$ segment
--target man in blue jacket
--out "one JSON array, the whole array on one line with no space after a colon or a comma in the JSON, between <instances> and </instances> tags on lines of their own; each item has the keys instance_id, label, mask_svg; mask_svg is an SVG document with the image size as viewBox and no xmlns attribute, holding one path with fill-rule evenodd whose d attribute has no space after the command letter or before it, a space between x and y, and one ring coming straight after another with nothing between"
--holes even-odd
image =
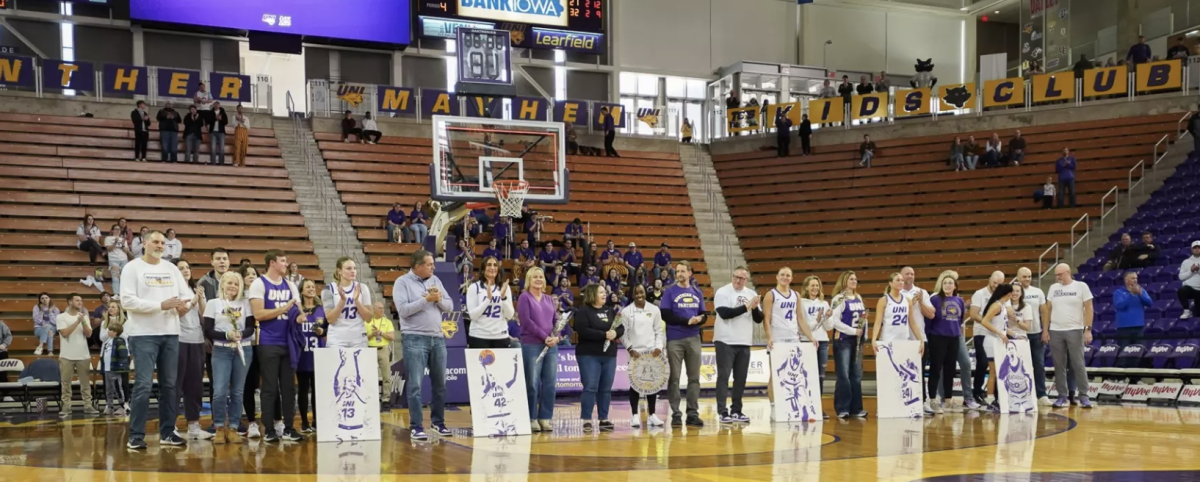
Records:
<instances>
[{"instance_id":1,"label":"man in blue jacket","mask_svg":"<svg viewBox=\"0 0 1200 482\"><path fill-rule=\"evenodd\" d=\"M1141 343L1145 322L1144 316L1145 308L1152 307L1153 302L1146 290L1138 284L1138 274L1134 271L1127 271L1124 277L1124 285L1113 292L1113 302L1116 313L1117 333L1118 344L1123 348L1129 344Z\"/></svg>"}]
</instances>

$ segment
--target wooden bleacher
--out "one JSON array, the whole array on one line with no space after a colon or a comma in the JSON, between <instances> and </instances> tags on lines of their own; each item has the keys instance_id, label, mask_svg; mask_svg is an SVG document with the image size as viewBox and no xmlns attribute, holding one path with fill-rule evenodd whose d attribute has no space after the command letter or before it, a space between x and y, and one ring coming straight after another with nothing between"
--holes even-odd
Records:
<instances>
[{"instance_id":1,"label":"wooden bleacher","mask_svg":"<svg viewBox=\"0 0 1200 482\"><path fill-rule=\"evenodd\" d=\"M85 214L94 215L105 236L118 217L125 217L135 232L143 225L158 230L175 229L184 246L183 258L193 265L193 278L203 277L210 269L209 250L219 246L229 250L233 264L246 257L262 270L262 253L273 248L284 249L306 277L324 280L272 129L252 129L246 167L231 167L233 135L226 136L226 166L207 166L209 147L206 134L198 164L131 161L134 135L129 120L0 113L0 258L6 265L0 269L0 314L15 334L9 355L29 363L37 343L30 318L38 292L49 292L60 309L66 309L65 297L71 293L82 293L89 311L98 306L99 291L78 282L94 271L85 253L75 248L75 231ZM160 147L158 132L152 129L147 158L157 160ZM113 290L105 265L105 290ZM181 137L180 160L185 156Z\"/></svg>"}]
</instances>

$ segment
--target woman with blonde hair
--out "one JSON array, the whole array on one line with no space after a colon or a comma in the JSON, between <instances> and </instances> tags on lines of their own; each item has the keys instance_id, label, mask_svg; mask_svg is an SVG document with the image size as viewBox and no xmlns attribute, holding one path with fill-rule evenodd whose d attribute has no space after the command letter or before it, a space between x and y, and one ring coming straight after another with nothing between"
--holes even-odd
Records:
<instances>
[{"instance_id":1,"label":"woman with blonde hair","mask_svg":"<svg viewBox=\"0 0 1200 482\"><path fill-rule=\"evenodd\" d=\"M334 283L330 283L321 295L322 304L328 325L327 338L327 346L346 348L367 348L366 321L382 314L372 312L371 294L369 289L357 281L357 265L349 256L337 259L333 276Z\"/></svg>"},{"instance_id":2,"label":"woman with blonde hair","mask_svg":"<svg viewBox=\"0 0 1200 482\"><path fill-rule=\"evenodd\" d=\"M558 351L557 346L560 339L555 331L557 304L553 296L548 292L544 271L538 267L531 267L525 273L525 289L520 296L517 309L521 329L519 338L521 342L531 429L536 432L551 432L556 389ZM538 359L544 350L546 354L539 363Z\"/></svg>"},{"instance_id":3,"label":"woman with blonde hair","mask_svg":"<svg viewBox=\"0 0 1200 482\"><path fill-rule=\"evenodd\" d=\"M915 297L909 298L900 293L904 285L903 276L899 273L893 273L889 276L890 282L883 296L877 303L876 321L872 336L872 344L877 346L881 343L888 343L894 341L914 340L921 341L923 337L919 333L915 323L910 323L910 315L920 308ZM925 350L923 341L920 346L920 354Z\"/></svg>"},{"instance_id":4,"label":"woman with blonde hair","mask_svg":"<svg viewBox=\"0 0 1200 482\"><path fill-rule=\"evenodd\" d=\"M764 296L762 303L764 321L763 326L767 341L768 350L772 350L774 342L787 343L798 343L803 339L812 343L820 348L819 338L813 334L810 326L803 317L800 299L803 296L790 288L793 277L793 271L788 267L781 267L777 273L777 285ZM774 404L774 383L768 383L768 397ZM818 353L818 359L823 358ZM818 363L824 367L823 362Z\"/></svg>"},{"instance_id":5,"label":"woman with blonde hair","mask_svg":"<svg viewBox=\"0 0 1200 482\"><path fill-rule=\"evenodd\" d=\"M204 336L212 343L212 372L213 376L212 417L216 433L213 444L242 443L237 431L231 428L239 422L243 405L246 381L250 361L254 358L251 343L256 324L248 300L244 297L243 276L233 272L226 272L219 280L218 298L207 301L203 319Z\"/></svg>"},{"instance_id":6,"label":"woman with blonde hair","mask_svg":"<svg viewBox=\"0 0 1200 482\"><path fill-rule=\"evenodd\" d=\"M829 332L832 328L832 322L830 304L824 300L822 283L818 276L809 276L803 280L800 302L800 313L803 317L804 322L801 326L807 325L808 331L811 335L806 334L804 340L817 343L818 374L820 381L819 389L823 396L823 387L826 375L829 351ZM827 415L823 414L823 418L828 419Z\"/></svg>"},{"instance_id":7,"label":"woman with blonde hair","mask_svg":"<svg viewBox=\"0 0 1200 482\"><path fill-rule=\"evenodd\" d=\"M845 271L838 279L834 287L830 316L833 322L833 329L838 332L834 344L835 367L837 379L835 387L834 404L838 418L844 419L852 414L858 418L865 418L868 414L863 408L861 383L862 375L861 345L866 331L866 304L857 291L858 283L856 275L853 271Z\"/></svg>"}]
</instances>

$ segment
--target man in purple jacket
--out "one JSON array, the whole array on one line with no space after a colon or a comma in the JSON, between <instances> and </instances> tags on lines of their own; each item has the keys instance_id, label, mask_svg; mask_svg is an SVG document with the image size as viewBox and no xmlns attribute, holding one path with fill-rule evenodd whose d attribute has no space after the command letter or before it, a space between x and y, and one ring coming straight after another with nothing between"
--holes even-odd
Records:
<instances>
[{"instance_id":1,"label":"man in purple jacket","mask_svg":"<svg viewBox=\"0 0 1200 482\"><path fill-rule=\"evenodd\" d=\"M1063 148L1063 156L1056 161L1056 172L1058 176L1058 207L1062 208L1069 189L1070 201L1071 207L1076 207L1076 195L1075 182L1076 160L1071 154L1070 148Z\"/></svg>"},{"instance_id":2,"label":"man in purple jacket","mask_svg":"<svg viewBox=\"0 0 1200 482\"><path fill-rule=\"evenodd\" d=\"M700 388L701 342L700 332L707 319L703 294L699 288L691 284L691 266L687 261L679 261L676 265L676 284L668 287L664 290L660 304L661 315L666 325L667 349L670 371L667 387L672 415L671 426L676 427L683 425L682 414L679 408L680 397L679 382L682 365L686 365L688 382L687 393L687 418L685 423L689 426L700 427L704 425L698 414L698 400Z\"/></svg>"}]
</instances>

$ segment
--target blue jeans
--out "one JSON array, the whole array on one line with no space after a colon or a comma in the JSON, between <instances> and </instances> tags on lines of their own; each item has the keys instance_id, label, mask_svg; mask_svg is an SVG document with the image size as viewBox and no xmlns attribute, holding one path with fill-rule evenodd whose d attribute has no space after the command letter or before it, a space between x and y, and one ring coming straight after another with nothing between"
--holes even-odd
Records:
<instances>
[{"instance_id":1,"label":"blue jeans","mask_svg":"<svg viewBox=\"0 0 1200 482\"><path fill-rule=\"evenodd\" d=\"M849 339L840 339L834 342L834 351L836 375L836 381L834 399L835 412L839 414L846 413L853 415L863 411L862 390L861 383L863 371L862 359L858 352L859 349L857 339L851 338Z\"/></svg>"},{"instance_id":2,"label":"blue jeans","mask_svg":"<svg viewBox=\"0 0 1200 482\"><path fill-rule=\"evenodd\" d=\"M404 335L402 339L403 359L405 366L405 392L410 414L410 428L422 427L423 423L422 402L422 389L421 385L427 367L432 383L431 420L434 426L444 425L444 408L446 393L446 374L447 352L444 338L420 335Z\"/></svg>"},{"instance_id":3,"label":"blue jeans","mask_svg":"<svg viewBox=\"0 0 1200 482\"><path fill-rule=\"evenodd\" d=\"M212 374L213 378L212 417L214 427L237 427L242 413L245 381L250 363L253 358L253 350L251 346L241 347L246 363L242 362L234 348L219 346L213 346L212 351Z\"/></svg>"},{"instance_id":4,"label":"blue jeans","mask_svg":"<svg viewBox=\"0 0 1200 482\"><path fill-rule=\"evenodd\" d=\"M1057 203L1057 207L1061 208L1064 207L1064 201L1069 193L1071 207L1076 207L1076 198L1075 179L1063 180L1060 178L1058 185L1058 190L1057 194L1058 198Z\"/></svg>"},{"instance_id":5,"label":"blue jeans","mask_svg":"<svg viewBox=\"0 0 1200 482\"><path fill-rule=\"evenodd\" d=\"M969 154L964 156L967 170L972 170L976 169L979 157L978 155Z\"/></svg>"},{"instance_id":6,"label":"blue jeans","mask_svg":"<svg viewBox=\"0 0 1200 482\"><path fill-rule=\"evenodd\" d=\"M542 344L530 344L522 343L521 345L529 410L530 420L548 420L553 418L553 412L556 395L557 365L558 361L558 346L549 348L540 365L535 361L546 345Z\"/></svg>"},{"instance_id":7,"label":"blue jeans","mask_svg":"<svg viewBox=\"0 0 1200 482\"><path fill-rule=\"evenodd\" d=\"M169 129L165 131L160 130L161 157L161 161L178 162L178 143L179 131Z\"/></svg>"},{"instance_id":8,"label":"blue jeans","mask_svg":"<svg viewBox=\"0 0 1200 482\"><path fill-rule=\"evenodd\" d=\"M601 421L608 420L609 411L616 366L616 357L583 355L577 357L582 384L584 389L581 401L581 420L592 421L593 407L598 407L598 416Z\"/></svg>"},{"instance_id":9,"label":"blue jeans","mask_svg":"<svg viewBox=\"0 0 1200 482\"><path fill-rule=\"evenodd\" d=\"M387 234L388 242L390 243L403 241L408 242L409 238L409 234L407 229L403 227L399 227L398 231L396 225L388 223L385 228ZM396 239L397 235L397 230L399 235L403 239Z\"/></svg>"},{"instance_id":10,"label":"blue jeans","mask_svg":"<svg viewBox=\"0 0 1200 482\"><path fill-rule=\"evenodd\" d=\"M185 162L192 163L197 163L199 158L199 150L202 143L202 138L201 134L190 134L185 137Z\"/></svg>"},{"instance_id":11,"label":"blue jeans","mask_svg":"<svg viewBox=\"0 0 1200 482\"><path fill-rule=\"evenodd\" d=\"M210 164L224 164L225 156L224 152L225 140L225 132L213 131L210 134Z\"/></svg>"},{"instance_id":12,"label":"blue jeans","mask_svg":"<svg viewBox=\"0 0 1200 482\"><path fill-rule=\"evenodd\" d=\"M57 330L53 327L45 325L41 326L35 327L35 334L38 339L40 344L44 344L47 350L51 352L54 350L54 346Z\"/></svg>"},{"instance_id":13,"label":"blue jeans","mask_svg":"<svg viewBox=\"0 0 1200 482\"><path fill-rule=\"evenodd\" d=\"M417 243L423 243L424 239L428 233L428 225L417 223L413 223L407 228L411 241Z\"/></svg>"},{"instance_id":14,"label":"blue jeans","mask_svg":"<svg viewBox=\"0 0 1200 482\"><path fill-rule=\"evenodd\" d=\"M951 156L951 163L955 165L956 170L962 170L965 166L965 161L963 155L956 153Z\"/></svg>"},{"instance_id":15,"label":"blue jeans","mask_svg":"<svg viewBox=\"0 0 1200 482\"><path fill-rule=\"evenodd\" d=\"M153 375L157 370L159 386L159 436L164 438L174 433L179 399L175 385L177 374L179 343L177 335L130 336L129 348L135 365L135 379L130 406L130 439L144 439L146 420L153 381Z\"/></svg>"},{"instance_id":16,"label":"blue jeans","mask_svg":"<svg viewBox=\"0 0 1200 482\"><path fill-rule=\"evenodd\" d=\"M1039 399L1046 396L1045 369L1045 345L1042 341L1040 332L1038 333L1029 333L1028 338L1031 354L1036 395Z\"/></svg>"},{"instance_id":17,"label":"blue jeans","mask_svg":"<svg viewBox=\"0 0 1200 482\"><path fill-rule=\"evenodd\" d=\"M110 260L109 265L112 285L114 293L119 293L121 284L120 278L121 272L129 261L116 261Z\"/></svg>"},{"instance_id":18,"label":"blue jeans","mask_svg":"<svg viewBox=\"0 0 1200 482\"><path fill-rule=\"evenodd\" d=\"M818 354L817 352L819 381L820 381L819 389L820 395L824 394L823 389L826 376L827 366L829 355L829 348L830 342L826 341L820 341L818 344Z\"/></svg>"}]
</instances>

